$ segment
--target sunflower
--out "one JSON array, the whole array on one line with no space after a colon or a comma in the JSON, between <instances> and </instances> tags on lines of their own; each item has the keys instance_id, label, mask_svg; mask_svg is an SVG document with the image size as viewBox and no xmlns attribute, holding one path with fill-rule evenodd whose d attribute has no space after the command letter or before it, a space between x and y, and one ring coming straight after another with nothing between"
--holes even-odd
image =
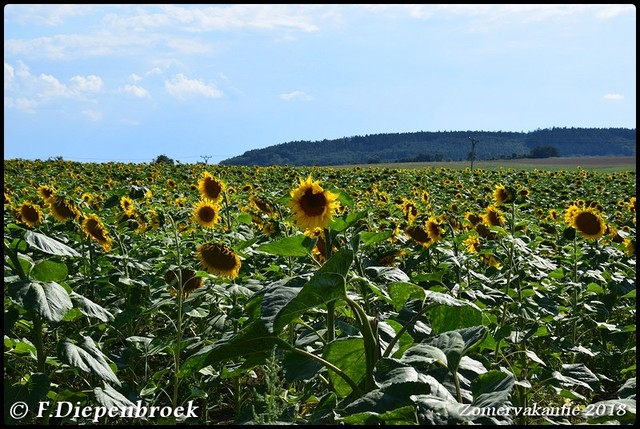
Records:
<instances>
[{"instance_id":1,"label":"sunflower","mask_svg":"<svg viewBox=\"0 0 640 429\"><path fill-rule=\"evenodd\" d=\"M570 206L565 216L565 219L569 225L575 229L579 234L586 238L593 239L599 239L604 235L606 228L605 222L598 211L590 207L586 207L582 209Z\"/></svg>"},{"instance_id":2,"label":"sunflower","mask_svg":"<svg viewBox=\"0 0 640 429\"><path fill-rule=\"evenodd\" d=\"M58 195L55 195L48 199L48 203L49 209L57 220L61 222L64 222L70 219L77 219L80 215L79 211L72 203L68 201L63 197Z\"/></svg>"},{"instance_id":3,"label":"sunflower","mask_svg":"<svg viewBox=\"0 0 640 429\"><path fill-rule=\"evenodd\" d=\"M496 185L493 195L497 206L504 204L511 203L514 199L514 192L510 189L502 185Z\"/></svg>"},{"instance_id":4,"label":"sunflower","mask_svg":"<svg viewBox=\"0 0 640 429\"><path fill-rule=\"evenodd\" d=\"M199 181L198 186L199 190L203 199L208 199L217 202L221 199L223 191L225 190L225 184L221 181L213 176L208 172L204 170L202 177Z\"/></svg>"},{"instance_id":5,"label":"sunflower","mask_svg":"<svg viewBox=\"0 0 640 429\"><path fill-rule=\"evenodd\" d=\"M499 261L494 255L490 254L481 254L480 257L482 262L486 265L491 266L497 269L500 269L501 265Z\"/></svg>"},{"instance_id":6,"label":"sunflower","mask_svg":"<svg viewBox=\"0 0 640 429\"><path fill-rule=\"evenodd\" d=\"M325 190L320 186L319 181L313 181L310 174L305 181L300 178L300 186L290 192L292 200L287 203L292 208L294 213L294 219L298 226L304 230L327 227L333 216L333 212L340 206L337 200L338 195Z\"/></svg>"},{"instance_id":7,"label":"sunflower","mask_svg":"<svg viewBox=\"0 0 640 429\"><path fill-rule=\"evenodd\" d=\"M471 224L475 226L476 225L483 220L482 219L480 216L479 216L471 212L466 212L465 217L465 219L469 221Z\"/></svg>"},{"instance_id":8,"label":"sunflower","mask_svg":"<svg viewBox=\"0 0 640 429\"><path fill-rule=\"evenodd\" d=\"M174 296L177 296L178 292L176 287L180 276L182 284L183 297L186 298L194 291L203 286L203 281L202 277L197 277L196 271L185 269L180 269L179 274L173 270L169 270L165 275L164 279L170 286L169 293Z\"/></svg>"},{"instance_id":9,"label":"sunflower","mask_svg":"<svg viewBox=\"0 0 640 429\"><path fill-rule=\"evenodd\" d=\"M105 252L109 252L111 249L112 241L107 232L103 224L96 214L91 214L85 218L82 224L82 228L88 238L89 237L95 239L101 246Z\"/></svg>"},{"instance_id":10,"label":"sunflower","mask_svg":"<svg viewBox=\"0 0 640 429\"><path fill-rule=\"evenodd\" d=\"M437 242L441 240L444 233L444 229L441 223L434 217L430 217L425 224L425 228L427 232L433 243Z\"/></svg>"},{"instance_id":11,"label":"sunflower","mask_svg":"<svg viewBox=\"0 0 640 429\"><path fill-rule=\"evenodd\" d=\"M237 277L241 266L241 262L239 256L231 249L223 244L215 243L205 243L196 248L196 255L205 269L210 273L224 276L230 279Z\"/></svg>"},{"instance_id":12,"label":"sunflower","mask_svg":"<svg viewBox=\"0 0 640 429\"><path fill-rule=\"evenodd\" d=\"M625 238L624 241L625 251L628 256L632 256L636 254L636 241L635 239Z\"/></svg>"},{"instance_id":13,"label":"sunflower","mask_svg":"<svg viewBox=\"0 0 640 429\"><path fill-rule=\"evenodd\" d=\"M497 207L493 205L489 205L485 210L484 214L480 215L483 221L487 226L501 226L505 223L505 219L501 211Z\"/></svg>"},{"instance_id":14,"label":"sunflower","mask_svg":"<svg viewBox=\"0 0 640 429\"><path fill-rule=\"evenodd\" d=\"M426 248L433 244L430 236L429 235L427 230L423 227L419 225L411 225L405 229L405 233L415 241L422 246Z\"/></svg>"},{"instance_id":15,"label":"sunflower","mask_svg":"<svg viewBox=\"0 0 640 429\"><path fill-rule=\"evenodd\" d=\"M201 225L202 227L210 229L214 228L215 225L219 218L218 214L220 210L220 206L211 200L207 199L203 199L195 204L193 210L193 217L194 221Z\"/></svg>"},{"instance_id":16,"label":"sunflower","mask_svg":"<svg viewBox=\"0 0 640 429\"><path fill-rule=\"evenodd\" d=\"M43 215L40 206L27 201L21 204L18 208L19 216L21 221L30 227L35 227L39 225L43 222Z\"/></svg>"},{"instance_id":17,"label":"sunflower","mask_svg":"<svg viewBox=\"0 0 640 429\"><path fill-rule=\"evenodd\" d=\"M135 213L135 206L133 201L130 197L126 196L124 196L120 198L120 206L125 214L129 216L133 216Z\"/></svg>"},{"instance_id":18,"label":"sunflower","mask_svg":"<svg viewBox=\"0 0 640 429\"><path fill-rule=\"evenodd\" d=\"M260 197L256 196L251 196L249 199L251 206L268 215L268 216L272 216L274 214L275 210L274 206L264 199Z\"/></svg>"},{"instance_id":19,"label":"sunflower","mask_svg":"<svg viewBox=\"0 0 640 429\"><path fill-rule=\"evenodd\" d=\"M418 214L418 210L415 204L411 201L403 197L402 203L397 205L402 211L407 222L411 224Z\"/></svg>"},{"instance_id":20,"label":"sunflower","mask_svg":"<svg viewBox=\"0 0 640 429\"><path fill-rule=\"evenodd\" d=\"M478 237L470 234L466 240L464 240L464 244L471 253L477 253L480 249L480 245L481 247L480 241Z\"/></svg>"},{"instance_id":21,"label":"sunflower","mask_svg":"<svg viewBox=\"0 0 640 429\"><path fill-rule=\"evenodd\" d=\"M48 203L48 200L55 194L55 190L53 187L46 185L41 185L38 189L38 193L39 195L45 203Z\"/></svg>"}]
</instances>

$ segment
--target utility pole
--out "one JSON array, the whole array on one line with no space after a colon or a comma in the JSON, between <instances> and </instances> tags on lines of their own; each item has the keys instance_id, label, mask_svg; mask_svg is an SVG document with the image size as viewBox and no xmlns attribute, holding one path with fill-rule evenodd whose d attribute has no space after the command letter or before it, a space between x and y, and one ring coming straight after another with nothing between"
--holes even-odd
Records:
<instances>
[{"instance_id":1,"label":"utility pole","mask_svg":"<svg viewBox=\"0 0 640 429\"><path fill-rule=\"evenodd\" d=\"M209 159L213 156L207 155L201 155L199 156L205 160L205 166L208 162L208 158Z\"/></svg>"},{"instance_id":2,"label":"utility pole","mask_svg":"<svg viewBox=\"0 0 640 429\"><path fill-rule=\"evenodd\" d=\"M480 141L469 136L469 140L470 140L472 145L472 149L470 154L471 170L473 173L473 164L475 157L475 145Z\"/></svg>"}]
</instances>

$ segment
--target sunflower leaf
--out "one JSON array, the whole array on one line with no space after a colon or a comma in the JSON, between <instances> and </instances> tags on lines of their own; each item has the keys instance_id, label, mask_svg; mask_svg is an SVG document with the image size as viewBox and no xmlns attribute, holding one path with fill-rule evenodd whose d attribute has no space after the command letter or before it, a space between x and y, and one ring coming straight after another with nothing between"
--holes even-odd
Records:
<instances>
[{"instance_id":1,"label":"sunflower leaf","mask_svg":"<svg viewBox=\"0 0 640 429\"><path fill-rule=\"evenodd\" d=\"M317 241L317 239L311 238L303 234L297 234L299 235L289 237L276 241L263 244L257 247L257 250L263 252L280 256L297 257L303 257L309 255L313 247Z\"/></svg>"}]
</instances>

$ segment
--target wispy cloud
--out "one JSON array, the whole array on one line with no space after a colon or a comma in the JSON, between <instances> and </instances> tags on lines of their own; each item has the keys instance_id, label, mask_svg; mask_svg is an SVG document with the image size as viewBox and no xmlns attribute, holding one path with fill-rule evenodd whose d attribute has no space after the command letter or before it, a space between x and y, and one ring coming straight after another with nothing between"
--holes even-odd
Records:
<instances>
[{"instance_id":1,"label":"wispy cloud","mask_svg":"<svg viewBox=\"0 0 640 429\"><path fill-rule=\"evenodd\" d=\"M141 86L137 85L125 85L124 87L120 88L120 91L124 93L130 94L136 97L141 98L151 98L151 95L148 90L147 90Z\"/></svg>"},{"instance_id":2,"label":"wispy cloud","mask_svg":"<svg viewBox=\"0 0 640 429\"><path fill-rule=\"evenodd\" d=\"M91 109L87 109L82 111L82 113L88 120L92 122L96 122L100 120L102 117L102 113Z\"/></svg>"},{"instance_id":3,"label":"wispy cloud","mask_svg":"<svg viewBox=\"0 0 640 429\"><path fill-rule=\"evenodd\" d=\"M620 100L624 99L624 96L622 94L612 93L606 93L608 94L604 94L603 98L606 100Z\"/></svg>"},{"instance_id":4,"label":"wispy cloud","mask_svg":"<svg viewBox=\"0 0 640 429\"><path fill-rule=\"evenodd\" d=\"M202 80L194 79L189 79L182 73L174 75L170 80L165 81L165 90L170 94L178 98L183 99L193 96L198 96L210 98L221 98L224 94L214 84L205 84Z\"/></svg>"},{"instance_id":5,"label":"wispy cloud","mask_svg":"<svg viewBox=\"0 0 640 429\"><path fill-rule=\"evenodd\" d=\"M286 101L297 100L295 99L304 100L311 100L314 98L301 91L294 91L290 93L284 93L279 95L279 98Z\"/></svg>"}]
</instances>

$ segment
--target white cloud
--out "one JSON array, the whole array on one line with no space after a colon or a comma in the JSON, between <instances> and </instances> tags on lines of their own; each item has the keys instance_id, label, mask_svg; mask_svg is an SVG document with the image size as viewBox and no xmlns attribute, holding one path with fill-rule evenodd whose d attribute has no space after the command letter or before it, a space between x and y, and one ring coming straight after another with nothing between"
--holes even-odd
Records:
<instances>
[{"instance_id":1,"label":"white cloud","mask_svg":"<svg viewBox=\"0 0 640 429\"><path fill-rule=\"evenodd\" d=\"M22 97L17 98L9 97L4 96L4 104L5 108L15 108L24 112L33 114L37 111L35 109L39 103L36 101L28 98Z\"/></svg>"},{"instance_id":2,"label":"white cloud","mask_svg":"<svg viewBox=\"0 0 640 429\"><path fill-rule=\"evenodd\" d=\"M44 90L38 93L38 96L42 98L59 97L71 97L73 94L66 85L62 84L58 79L51 75L45 74L40 74L39 81L45 86Z\"/></svg>"},{"instance_id":3,"label":"white cloud","mask_svg":"<svg viewBox=\"0 0 640 429\"><path fill-rule=\"evenodd\" d=\"M624 99L624 96L622 94L612 93L608 93L603 96L604 99L609 100L620 100Z\"/></svg>"},{"instance_id":4,"label":"white cloud","mask_svg":"<svg viewBox=\"0 0 640 429\"><path fill-rule=\"evenodd\" d=\"M294 91L290 93L284 93L279 95L279 98L288 101L296 99L307 100L311 100L314 98L301 91Z\"/></svg>"},{"instance_id":5,"label":"white cloud","mask_svg":"<svg viewBox=\"0 0 640 429\"><path fill-rule=\"evenodd\" d=\"M99 121L102 117L102 113L91 109L87 109L82 111L82 114L89 120L93 122Z\"/></svg>"},{"instance_id":6,"label":"white cloud","mask_svg":"<svg viewBox=\"0 0 640 429\"><path fill-rule=\"evenodd\" d=\"M103 86L103 82L101 78L94 75L90 75L86 77L87 78L78 75L71 78L71 80L75 85L75 89L82 92L100 92Z\"/></svg>"},{"instance_id":7,"label":"white cloud","mask_svg":"<svg viewBox=\"0 0 640 429\"><path fill-rule=\"evenodd\" d=\"M15 74L13 66L5 62L4 65L4 85L5 91L10 88L12 84L15 77Z\"/></svg>"},{"instance_id":8,"label":"white cloud","mask_svg":"<svg viewBox=\"0 0 640 429\"><path fill-rule=\"evenodd\" d=\"M132 73L129 77L129 79L135 83L136 83L142 80L142 77L141 77L134 73Z\"/></svg>"},{"instance_id":9,"label":"white cloud","mask_svg":"<svg viewBox=\"0 0 640 429\"><path fill-rule=\"evenodd\" d=\"M146 72L145 75L148 76L159 74L162 74L162 70L158 67L154 67L154 68Z\"/></svg>"},{"instance_id":10,"label":"white cloud","mask_svg":"<svg viewBox=\"0 0 640 429\"><path fill-rule=\"evenodd\" d=\"M210 85L206 84L201 80L187 78L186 76L180 73L173 76L170 81L165 81L165 90L170 94L176 97L183 99L190 96L199 96L211 98L219 98L223 96L223 92L218 89L215 85Z\"/></svg>"},{"instance_id":11,"label":"white cloud","mask_svg":"<svg viewBox=\"0 0 640 429\"><path fill-rule=\"evenodd\" d=\"M120 91L129 94L136 96L134 97L143 98L151 98L151 96L149 92L144 88L140 86L136 85L125 85L124 87L120 89Z\"/></svg>"}]
</instances>

